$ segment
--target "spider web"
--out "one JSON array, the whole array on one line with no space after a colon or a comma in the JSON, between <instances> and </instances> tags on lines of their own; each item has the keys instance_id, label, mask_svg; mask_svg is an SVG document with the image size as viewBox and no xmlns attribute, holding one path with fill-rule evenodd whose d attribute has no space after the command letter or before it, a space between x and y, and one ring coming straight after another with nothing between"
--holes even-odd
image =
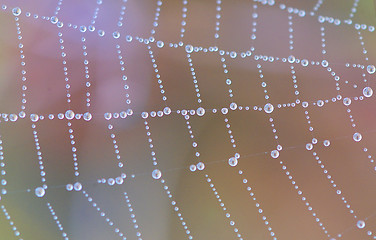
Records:
<instances>
[{"instance_id":1,"label":"spider web","mask_svg":"<svg viewBox=\"0 0 376 240\"><path fill-rule=\"evenodd\" d=\"M0 152L1 184L0 207L4 216L0 218L0 239L293 239L375 239L375 147L374 81L375 65L375 9L372 1L360 0L277 1L269 0L239 1L155 1L147 0L100 1L3 1L1 13L1 93Z\"/></svg>"}]
</instances>

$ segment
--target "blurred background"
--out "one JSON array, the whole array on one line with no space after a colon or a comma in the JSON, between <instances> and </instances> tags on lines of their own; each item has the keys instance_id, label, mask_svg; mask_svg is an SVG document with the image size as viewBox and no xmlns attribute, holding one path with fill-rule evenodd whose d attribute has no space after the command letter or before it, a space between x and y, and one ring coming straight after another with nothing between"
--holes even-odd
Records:
<instances>
[{"instance_id":1,"label":"blurred background","mask_svg":"<svg viewBox=\"0 0 376 240\"><path fill-rule=\"evenodd\" d=\"M183 239L246 239L374 239L376 228L376 176L374 160L376 137L375 97L363 98L363 89L368 86L376 90L375 75L367 72L367 65L376 65L376 38L372 28L376 23L375 6L373 0L267 1L164 1L160 7L155 0L102 1L90 0L35 1L3 0L4 7L0 12L0 110L2 114L0 129L4 157L0 203L12 219L0 215L0 239L64 239L63 231L71 239L121 239L116 228L128 239L178 240ZM173 112L169 115L148 118L153 146L163 178L152 179L153 163L142 112L162 111L167 105ZM37 132L47 186L44 197L35 196L35 189L42 186L40 165L33 130ZM69 108L78 114L91 112L92 120L58 118L59 113L65 113ZM204 116L191 115L188 125L180 110L195 110L201 107L207 109ZM73 132L80 175L75 177L70 128ZM151 49L167 100L163 100L150 52ZM110 185L107 179L116 177L126 174L123 184ZM82 191L68 191L65 186L79 182L84 186ZM26 117L11 122L9 114L20 114L24 104ZM190 171L190 167L201 161L206 165L203 170ZM220 112L234 102L238 108L225 115ZM227 161L237 153L241 155L234 168ZM263 109L266 102L274 105L274 111L267 115ZM202 49L187 56L186 44ZM69 77L71 103L67 103L66 75ZM153 28L155 41L145 44L136 38L149 39ZM226 52L222 57L218 51L203 51L215 46ZM22 10L16 22L12 9L17 7ZM278 158L272 158L271 152L282 146ZM192 61L198 87L194 82L189 61ZM39 114L39 121L31 122L29 114ZM360 132L363 140L355 142L352 135ZM52 206L59 222L55 221L48 206ZM353 100L349 106L342 104L345 97ZM129 112L126 118L116 117L116 113ZM188 126L198 147L193 148ZM190 232L186 232L179 215L183 218ZM306 143L314 143L313 150L307 150ZM114 116L106 121L104 114L109 112ZM201 103L197 101L196 88L199 88ZM125 165L119 169L117 155ZM51 16L58 17L58 23L51 23ZM329 67L322 66L323 59L329 62ZM120 38L113 38L113 32L119 32ZM303 66L302 59L308 60L308 66ZM229 52L236 52L237 56L232 58ZM292 63L285 60L294 55ZM242 57L248 50L251 56ZM172 195L170 200L165 185ZM94 201L101 210L92 206ZM156 44L162 40L163 48ZM229 88L234 96L229 98ZM265 88L270 99L265 98ZM22 60L20 50L26 56ZM231 78L231 86L225 83ZM17 22L21 32L17 33ZM65 229L59 230L58 223Z\"/></svg>"}]
</instances>

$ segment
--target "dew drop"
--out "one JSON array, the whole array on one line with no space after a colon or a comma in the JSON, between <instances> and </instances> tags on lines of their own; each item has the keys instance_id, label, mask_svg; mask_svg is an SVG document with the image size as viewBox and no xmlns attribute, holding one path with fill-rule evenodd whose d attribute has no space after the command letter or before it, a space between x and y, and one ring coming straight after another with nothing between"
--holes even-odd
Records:
<instances>
[{"instance_id":1,"label":"dew drop","mask_svg":"<svg viewBox=\"0 0 376 240\"><path fill-rule=\"evenodd\" d=\"M353 139L354 141L358 142L362 140L362 135L360 133L356 132L355 134L354 132Z\"/></svg>"},{"instance_id":2,"label":"dew drop","mask_svg":"<svg viewBox=\"0 0 376 240\"><path fill-rule=\"evenodd\" d=\"M90 121L92 118L92 114L89 112L87 112L83 114L83 119L86 121Z\"/></svg>"},{"instance_id":3,"label":"dew drop","mask_svg":"<svg viewBox=\"0 0 376 240\"><path fill-rule=\"evenodd\" d=\"M58 22L58 18L56 16L52 16L50 20L52 24L56 24Z\"/></svg>"},{"instance_id":4,"label":"dew drop","mask_svg":"<svg viewBox=\"0 0 376 240\"><path fill-rule=\"evenodd\" d=\"M157 47L162 48L164 46L164 42L162 41L157 41Z\"/></svg>"},{"instance_id":5,"label":"dew drop","mask_svg":"<svg viewBox=\"0 0 376 240\"><path fill-rule=\"evenodd\" d=\"M330 145L330 141L328 140L324 140L323 145L324 143L324 146L328 147Z\"/></svg>"},{"instance_id":6,"label":"dew drop","mask_svg":"<svg viewBox=\"0 0 376 240\"><path fill-rule=\"evenodd\" d=\"M233 102L233 103L230 104L230 109L232 110L236 110L237 108L237 104Z\"/></svg>"},{"instance_id":7,"label":"dew drop","mask_svg":"<svg viewBox=\"0 0 376 240\"><path fill-rule=\"evenodd\" d=\"M274 108L274 106L272 104L268 103L264 106L264 111L269 114L273 112Z\"/></svg>"},{"instance_id":8,"label":"dew drop","mask_svg":"<svg viewBox=\"0 0 376 240\"><path fill-rule=\"evenodd\" d=\"M157 180L161 178L162 174L160 170L159 169L155 169L154 171L153 169L152 176L153 178Z\"/></svg>"},{"instance_id":9,"label":"dew drop","mask_svg":"<svg viewBox=\"0 0 376 240\"><path fill-rule=\"evenodd\" d=\"M163 110L164 114L168 115L171 114L171 108L167 107L166 106Z\"/></svg>"},{"instance_id":10,"label":"dew drop","mask_svg":"<svg viewBox=\"0 0 376 240\"><path fill-rule=\"evenodd\" d=\"M39 120L39 116L36 114L31 114L30 117L31 121L36 122Z\"/></svg>"},{"instance_id":11,"label":"dew drop","mask_svg":"<svg viewBox=\"0 0 376 240\"><path fill-rule=\"evenodd\" d=\"M366 225L364 221L363 220L359 220L356 225L358 225L356 226L360 229L363 229L365 226Z\"/></svg>"},{"instance_id":12,"label":"dew drop","mask_svg":"<svg viewBox=\"0 0 376 240\"><path fill-rule=\"evenodd\" d=\"M308 66L309 62L307 59L303 59L301 62L302 66Z\"/></svg>"},{"instance_id":13,"label":"dew drop","mask_svg":"<svg viewBox=\"0 0 376 240\"><path fill-rule=\"evenodd\" d=\"M104 36L105 34L104 30L98 30L98 35L100 36Z\"/></svg>"},{"instance_id":14,"label":"dew drop","mask_svg":"<svg viewBox=\"0 0 376 240\"><path fill-rule=\"evenodd\" d=\"M205 109L201 107L200 106L197 110L197 115L199 116L203 116L205 113Z\"/></svg>"},{"instance_id":15,"label":"dew drop","mask_svg":"<svg viewBox=\"0 0 376 240\"><path fill-rule=\"evenodd\" d=\"M18 117L17 114L10 114L9 117L10 121L14 122L17 121Z\"/></svg>"},{"instance_id":16,"label":"dew drop","mask_svg":"<svg viewBox=\"0 0 376 240\"><path fill-rule=\"evenodd\" d=\"M343 99L343 103L345 106L349 106L351 103L351 99L347 97Z\"/></svg>"},{"instance_id":17,"label":"dew drop","mask_svg":"<svg viewBox=\"0 0 376 240\"><path fill-rule=\"evenodd\" d=\"M289 64L290 63L294 63L296 59L295 56L291 55L288 57Z\"/></svg>"},{"instance_id":18,"label":"dew drop","mask_svg":"<svg viewBox=\"0 0 376 240\"><path fill-rule=\"evenodd\" d=\"M84 33L84 31L85 33L87 29L86 26L80 26L80 31Z\"/></svg>"},{"instance_id":19,"label":"dew drop","mask_svg":"<svg viewBox=\"0 0 376 240\"><path fill-rule=\"evenodd\" d=\"M21 9L18 7L16 7L12 9L12 12L14 16L19 16L21 13Z\"/></svg>"},{"instance_id":20,"label":"dew drop","mask_svg":"<svg viewBox=\"0 0 376 240\"><path fill-rule=\"evenodd\" d=\"M71 110L67 110L65 114L65 117L69 120L73 119L75 115L75 113Z\"/></svg>"},{"instance_id":21,"label":"dew drop","mask_svg":"<svg viewBox=\"0 0 376 240\"><path fill-rule=\"evenodd\" d=\"M203 162L199 162L198 164L197 162L197 169L201 171L205 168L205 164Z\"/></svg>"},{"instance_id":22,"label":"dew drop","mask_svg":"<svg viewBox=\"0 0 376 240\"><path fill-rule=\"evenodd\" d=\"M366 97L371 97L373 95L373 91L371 87L365 87L363 90L363 95Z\"/></svg>"},{"instance_id":23,"label":"dew drop","mask_svg":"<svg viewBox=\"0 0 376 240\"><path fill-rule=\"evenodd\" d=\"M148 112L142 112L142 114L141 115L143 119L144 119L148 118L148 114L149 116Z\"/></svg>"},{"instance_id":24,"label":"dew drop","mask_svg":"<svg viewBox=\"0 0 376 240\"><path fill-rule=\"evenodd\" d=\"M376 67L373 65L368 65L367 68L367 72L370 74L374 74L376 70Z\"/></svg>"},{"instance_id":25,"label":"dew drop","mask_svg":"<svg viewBox=\"0 0 376 240\"><path fill-rule=\"evenodd\" d=\"M280 151L275 150L271 151L271 156L274 158L278 158L279 156L279 152Z\"/></svg>"},{"instance_id":26,"label":"dew drop","mask_svg":"<svg viewBox=\"0 0 376 240\"><path fill-rule=\"evenodd\" d=\"M113 36L116 40L117 39L120 37L120 33L118 31L114 31L116 32L113 32Z\"/></svg>"},{"instance_id":27,"label":"dew drop","mask_svg":"<svg viewBox=\"0 0 376 240\"><path fill-rule=\"evenodd\" d=\"M35 190L35 195L40 198L44 196L45 194L45 189L42 187L37 187Z\"/></svg>"},{"instance_id":28,"label":"dew drop","mask_svg":"<svg viewBox=\"0 0 376 240\"><path fill-rule=\"evenodd\" d=\"M238 164L238 160L234 157L231 157L230 159L229 157L228 164L233 167L237 165Z\"/></svg>"},{"instance_id":29,"label":"dew drop","mask_svg":"<svg viewBox=\"0 0 376 240\"><path fill-rule=\"evenodd\" d=\"M310 151L311 150L313 149L313 144L311 143L307 143L306 145L306 149Z\"/></svg>"},{"instance_id":30,"label":"dew drop","mask_svg":"<svg viewBox=\"0 0 376 240\"><path fill-rule=\"evenodd\" d=\"M82 189L82 184L80 182L76 182L73 187L74 187L74 190L77 191L81 191Z\"/></svg>"},{"instance_id":31,"label":"dew drop","mask_svg":"<svg viewBox=\"0 0 376 240\"><path fill-rule=\"evenodd\" d=\"M73 185L71 184L67 184L66 187L67 192L68 191L72 191L73 189Z\"/></svg>"},{"instance_id":32,"label":"dew drop","mask_svg":"<svg viewBox=\"0 0 376 240\"><path fill-rule=\"evenodd\" d=\"M190 171L192 171L192 172L196 171L197 168L196 165L192 164L191 166L190 164Z\"/></svg>"},{"instance_id":33,"label":"dew drop","mask_svg":"<svg viewBox=\"0 0 376 240\"><path fill-rule=\"evenodd\" d=\"M104 114L104 116L106 120L110 120L112 118L112 114L108 112Z\"/></svg>"},{"instance_id":34,"label":"dew drop","mask_svg":"<svg viewBox=\"0 0 376 240\"><path fill-rule=\"evenodd\" d=\"M193 51L193 46L191 45L187 45L186 44L185 49L187 53L192 53Z\"/></svg>"}]
</instances>

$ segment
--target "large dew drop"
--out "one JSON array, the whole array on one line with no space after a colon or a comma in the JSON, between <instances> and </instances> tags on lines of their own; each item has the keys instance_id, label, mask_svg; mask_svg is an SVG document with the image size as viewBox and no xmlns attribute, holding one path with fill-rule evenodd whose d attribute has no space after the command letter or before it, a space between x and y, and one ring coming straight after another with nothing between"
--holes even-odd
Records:
<instances>
[{"instance_id":1,"label":"large dew drop","mask_svg":"<svg viewBox=\"0 0 376 240\"><path fill-rule=\"evenodd\" d=\"M362 135L360 133L356 132L355 134L354 132L353 139L354 141L358 142L362 140Z\"/></svg>"},{"instance_id":2,"label":"large dew drop","mask_svg":"<svg viewBox=\"0 0 376 240\"><path fill-rule=\"evenodd\" d=\"M154 171L153 169L152 176L153 178L157 180L161 178L162 174L160 170L159 169L155 169Z\"/></svg>"},{"instance_id":3,"label":"large dew drop","mask_svg":"<svg viewBox=\"0 0 376 240\"><path fill-rule=\"evenodd\" d=\"M44 196L45 194L45 189L41 187L37 187L35 190L35 195L40 198Z\"/></svg>"},{"instance_id":4,"label":"large dew drop","mask_svg":"<svg viewBox=\"0 0 376 240\"><path fill-rule=\"evenodd\" d=\"M185 49L187 53L192 53L193 51L193 46L191 45L186 45Z\"/></svg>"},{"instance_id":5,"label":"large dew drop","mask_svg":"<svg viewBox=\"0 0 376 240\"><path fill-rule=\"evenodd\" d=\"M279 156L279 152L280 151L275 150L271 151L271 156L274 158L278 158Z\"/></svg>"},{"instance_id":6,"label":"large dew drop","mask_svg":"<svg viewBox=\"0 0 376 240\"><path fill-rule=\"evenodd\" d=\"M12 12L14 16L19 16L21 13L21 9L18 7L16 7L12 9Z\"/></svg>"},{"instance_id":7,"label":"large dew drop","mask_svg":"<svg viewBox=\"0 0 376 240\"><path fill-rule=\"evenodd\" d=\"M201 107L200 106L197 110L197 115L199 116L203 116L205 113L205 109Z\"/></svg>"},{"instance_id":8,"label":"large dew drop","mask_svg":"<svg viewBox=\"0 0 376 240\"><path fill-rule=\"evenodd\" d=\"M274 106L272 104L268 103L264 106L264 111L269 114L273 112L274 108Z\"/></svg>"},{"instance_id":9,"label":"large dew drop","mask_svg":"<svg viewBox=\"0 0 376 240\"><path fill-rule=\"evenodd\" d=\"M72 120L74 118L75 114L72 110L67 110L65 114L65 116L68 120Z\"/></svg>"},{"instance_id":10,"label":"large dew drop","mask_svg":"<svg viewBox=\"0 0 376 240\"><path fill-rule=\"evenodd\" d=\"M363 90L363 95L366 97L371 97L373 94L373 89L370 87L365 87Z\"/></svg>"},{"instance_id":11,"label":"large dew drop","mask_svg":"<svg viewBox=\"0 0 376 240\"><path fill-rule=\"evenodd\" d=\"M83 119L86 121L90 121L92 118L92 114L89 112L87 112L83 114Z\"/></svg>"},{"instance_id":12,"label":"large dew drop","mask_svg":"<svg viewBox=\"0 0 376 240\"><path fill-rule=\"evenodd\" d=\"M368 65L367 68L367 72L370 74L374 74L376 70L376 67L373 65Z\"/></svg>"},{"instance_id":13,"label":"large dew drop","mask_svg":"<svg viewBox=\"0 0 376 240\"><path fill-rule=\"evenodd\" d=\"M234 157L231 157L228 161L229 165L233 167L237 165L238 164L238 160Z\"/></svg>"},{"instance_id":14,"label":"large dew drop","mask_svg":"<svg viewBox=\"0 0 376 240\"><path fill-rule=\"evenodd\" d=\"M356 225L358 225L356 226L360 229L363 229L365 226L366 225L364 221L363 220L359 220Z\"/></svg>"}]
</instances>

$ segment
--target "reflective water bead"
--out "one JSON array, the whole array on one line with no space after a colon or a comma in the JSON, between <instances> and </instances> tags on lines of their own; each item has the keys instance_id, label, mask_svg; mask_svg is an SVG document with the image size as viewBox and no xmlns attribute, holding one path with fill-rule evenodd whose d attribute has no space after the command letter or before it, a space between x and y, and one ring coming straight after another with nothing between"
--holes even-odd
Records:
<instances>
[{"instance_id":1,"label":"reflective water bead","mask_svg":"<svg viewBox=\"0 0 376 240\"><path fill-rule=\"evenodd\" d=\"M75 113L71 110L67 110L65 114L65 117L69 120L73 119L75 115Z\"/></svg>"},{"instance_id":2,"label":"reflective water bead","mask_svg":"<svg viewBox=\"0 0 376 240\"><path fill-rule=\"evenodd\" d=\"M345 106L349 106L351 103L351 99L347 97L343 99L343 103Z\"/></svg>"},{"instance_id":3,"label":"reflective water bead","mask_svg":"<svg viewBox=\"0 0 376 240\"><path fill-rule=\"evenodd\" d=\"M274 106L272 104L268 103L264 106L264 111L269 114L270 113L272 113L274 109Z\"/></svg>"},{"instance_id":4,"label":"reflective water bead","mask_svg":"<svg viewBox=\"0 0 376 240\"><path fill-rule=\"evenodd\" d=\"M324 140L323 144L325 145L323 146L327 146L326 147L330 145L330 141L328 140Z\"/></svg>"},{"instance_id":5,"label":"reflective water bead","mask_svg":"<svg viewBox=\"0 0 376 240\"><path fill-rule=\"evenodd\" d=\"M367 68L367 72L370 74L374 74L376 70L376 67L373 65L368 65Z\"/></svg>"},{"instance_id":6,"label":"reflective water bead","mask_svg":"<svg viewBox=\"0 0 376 240\"><path fill-rule=\"evenodd\" d=\"M205 113L205 109L201 107L200 106L197 110L197 115L199 116L203 116Z\"/></svg>"},{"instance_id":7,"label":"reflective water bead","mask_svg":"<svg viewBox=\"0 0 376 240\"><path fill-rule=\"evenodd\" d=\"M67 192L68 191L72 191L73 189L73 185L71 184L67 184L66 187Z\"/></svg>"},{"instance_id":8,"label":"reflective water bead","mask_svg":"<svg viewBox=\"0 0 376 240\"><path fill-rule=\"evenodd\" d=\"M192 172L196 171L197 168L196 165L192 164L191 166L190 164L190 171L192 171Z\"/></svg>"},{"instance_id":9,"label":"reflective water bead","mask_svg":"<svg viewBox=\"0 0 376 240\"><path fill-rule=\"evenodd\" d=\"M295 56L291 55L288 57L289 64L290 63L294 63L296 59Z\"/></svg>"},{"instance_id":10,"label":"reflective water bead","mask_svg":"<svg viewBox=\"0 0 376 240\"><path fill-rule=\"evenodd\" d=\"M104 114L104 116L106 120L110 120L112 118L112 114L108 112Z\"/></svg>"},{"instance_id":11,"label":"reflective water bead","mask_svg":"<svg viewBox=\"0 0 376 240\"><path fill-rule=\"evenodd\" d=\"M141 116L143 116L141 117L145 119L148 118L148 114L149 116L148 112L142 112Z\"/></svg>"},{"instance_id":12,"label":"reflective water bead","mask_svg":"<svg viewBox=\"0 0 376 240\"><path fill-rule=\"evenodd\" d=\"M84 33L84 31L85 33L87 29L86 26L80 26L80 31Z\"/></svg>"},{"instance_id":13,"label":"reflective water bead","mask_svg":"<svg viewBox=\"0 0 376 240\"><path fill-rule=\"evenodd\" d=\"M198 164L197 162L197 169L201 171L202 170L206 167L205 166L203 162L199 162Z\"/></svg>"},{"instance_id":14,"label":"reflective water bead","mask_svg":"<svg viewBox=\"0 0 376 240\"><path fill-rule=\"evenodd\" d=\"M153 169L152 176L153 178L157 180L161 178L162 174L160 170L159 169L155 169L154 171Z\"/></svg>"},{"instance_id":15,"label":"reflective water bead","mask_svg":"<svg viewBox=\"0 0 376 240\"><path fill-rule=\"evenodd\" d=\"M118 31L114 31L116 32L113 32L113 36L116 40L117 39L120 37L120 33Z\"/></svg>"},{"instance_id":16,"label":"reflective water bead","mask_svg":"<svg viewBox=\"0 0 376 240\"><path fill-rule=\"evenodd\" d=\"M31 114L30 117L31 121L35 122L39 120L39 116L36 114Z\"/></svg>"},{"instance_id":17,"label":"reflective water bead","mask_svg":"<svg viewBox=\"0 0 376 240\"><path fill-rule=\"evenodd\" d=\"M306 149L310 151L311 150L313 149L313 144L311 143L307 143L306 145Z\"/></svg>"},{"instance_id":18,"label":"reflective water bead","mask_svg":"<svg viewBox=\"0 0 376 240\"><path fill-rule=\"evenodd\" d=\"M81 191L82 189L82 184L80 182L76 182L73 187L74 187L74 190L77 191Z\"/></svg>"},{"instance_id":19,"label":"reflective water bead","mask_svg":"<svg viewBox=\"0 0 376 240\"><path fill-rule=\"evenodd\" d=\"M237 104L233 102L233 103L230 104L230 109L232 110L236 110L237 108Z\"/></svg>"},{"instance_id":20,"label":"reflective water bead","mask_svg":"<svg viewBox=\"0 0 376 240\"><path fill-rule=\"evenodd\" d=\"M321 63L323 67L328 67L329 64L327 60L323 60Z\"/></svg>"},{"instance_id":21,"label":"reflective water bead","mask_svg":"<svg viewBox=\"0 0 376 240\"><path fill-rule=\"evenodd\" d=\"M92 114L89 112L87 112L83 114L83 119L86 121L90 121L92 118Z\"/></svg>"},{"instance_id":22,"label":"reflective water bead","mask_svg":"<svg viewBox=\"0 0 376 240\"><path fill-rule=\"evenodd\" d=\"M37 187L35 190L35 195L40 198L44 196L45 194L45 189L42 187Z\"/></svg>"},{"instance_id":23,"label":"reflective water bead","mask_svg":"<svg viewBox=\"0 0 376 240\"><path fill-rule=\"evenodd\" d=\"M356 225L359 229L360 229L364 228L366 224L365 225L365 221L361 220L359 220Z\"/></svg>"},{"instance_id":24,"label":"reflective water bead","mask_svg":"<svg viewBox=\"0 0 376 240\"><path fill-rule=\"evenodd\" d=\"M12 9L12 12L14 16L19 16L21 13L21 9L18 7L16 7Z\"/></svg>"},{"instance_id":25,"label":"reflective water bead","mask_svg":"<svg viewBox=\"0 0 376 240\"><path fill-rule=\"evenodd\" d=\"M168 115L171 114L171 108L167 107L166 106L163 110L164 114Z\"/></svg>"},{"instance_id":26,"label":"reflective water bead","mask_svg":"<svg viewBox=\"0 0 376 240\"><path fill-rule=\"evenodd\" d=\"M105 34L104 30L98 30L98 35L100 36L104 36Z\"/></svg>"},{"instance_id":27,"label":"reflective water bead","mask_svg":"<svg viewBox=\"0 0 376 240\"><path fill-rule=\"evenodd\" d=\"M187 45L186 44L185 49L187 53L192 53L193 51L193 46L191 45Z\"/></svg>"},{"instance_id":28,"label":"reflective water bead","mask_svg":"<svg viewBox=\"0 0 376 240\"><path fill-rule=\"evenodd\" d=\"M363 90L363 95L366 97L371 97L373 95L373 91L371 87L365 87Z\"/></svg>"},{"instance_id":29,"label":"reflective water bead","mask_svg":"<svg viewBox=\"0 0 376 240\"><path fill-rule=\"evenodd\" d=\"M10 121L14 121L13 122L17 121L18 117L16 114L10 114L9 117Z\"/></svg>"},{"instance_id":30,"label":"reflective water bead","mask_svg":"<svg viewBox=\"0 0 376 240\"><path fill-rule=\"evenodd\" d=\"M221 110L222 114L226 115L228 113L228 109L226 108L222 108Z\"/></svg>"},{"instance_id":31,"label":"reflective water bead","mask_svg":"<svg viewBox=\"0 0 376 240\"><path fill-rule=\"evenodd\" d=\"M119 185L123 184L124 180L122 177L116 177L115 181L117 185L118 184Z\"/></svg>"},{"instance_id":32,"label":"reflective water bead","mask_svg":"<svg viewBox=\"0 0 376 240\"><path fill-rule=\"evenodd\" d=\"M50 20L52 24L56 24L58 22L58 18L56 16L52 16Z\"/></svg>"},{"instance_id":33,"label":"reflective water bead","mask_svg":"<svg viewBox=\"0 0 376 240\"><path fill-rule=\"evenodd\" d=\"M355 134L354 132L353 139L353 140L357 142L361 141L362 137L362 135L360 133L356 132Z\"/></svg>"},{"instance_id":34,"label":"reflective water bead","mask_svg":"<svg viewBox=\"0 0 376 240\"><path fill-rule=\"evenodd\" d=\"M278 158L279 156L279 151L278 150L275 150L271 151L271 156L274 158Z\"/></svg>"},{"instance_id":35,"label":"reflective water bead","mask_svg":"<svg viewBox=\"0 0 376 240\"><path fill-rule=\"evenodd\" d=\"M309 62L307 59L303 59L301 62L302 66L308 66Z\"/></svg>"},{"instance_id":36,"label":"reflective water bead","mask_svg":"<svg viewBox=\"0 0 376 240\"><path fill-rule=\"evenodd\" d=\"M110 186L114 185L115 183L115 179L111 178L109 178L108 181L107 181Z\"/></svg>"},{"instance_id":37,"label":"reflective water bead","mask_svg":"<svg viewBox=\"0 0 376 240\"><path fill-rule=\"evenodd\" d=\"M157 47L162 48L164 46L164 42L162 41L157 41Z\"/></svg>"},{"instance_id":38,"label":"reflective water bead","mask_svg":"<svg viewBox=\"0 0 376 240\"><path fill-rule=\"evenodd\" d=\"M233 167L237 165L238 163L238 162L237 158L233 157L231 157L230 159L229 157L228 164Z\"/></svg>"}]
</instances>

